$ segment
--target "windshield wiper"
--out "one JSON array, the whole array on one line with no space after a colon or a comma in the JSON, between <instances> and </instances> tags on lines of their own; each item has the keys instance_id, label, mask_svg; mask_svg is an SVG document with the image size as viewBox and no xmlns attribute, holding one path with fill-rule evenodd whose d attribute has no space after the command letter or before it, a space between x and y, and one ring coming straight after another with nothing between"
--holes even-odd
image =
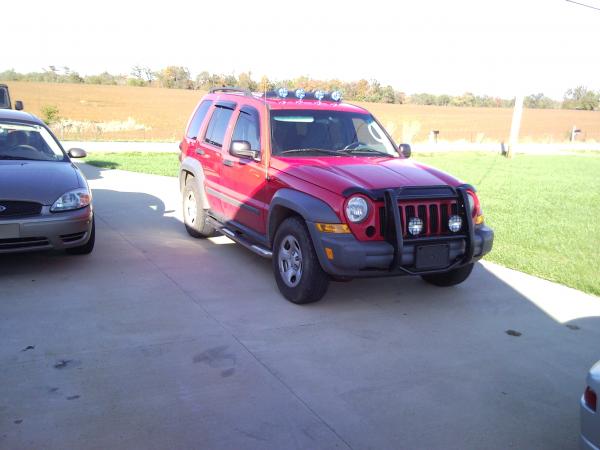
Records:
<instances>
[{"instance_id":1,"label":"windshield wiper","mask_svg":"<svg viewBox=\"0 0 600 450\"><path fill-rule=\"evenodd\" d=\"M340 152L334 150L330 150L317 148L300 148L298 149L290 149L279 152L278 155L280 155L288 153L297 153L312 152L316 152L333 155L340 156Z\"/></svg>"},{"instance_id":2,"label":"windshield wiper","mask_svg":"<svg viewBox=\"0 0 600 450\"><path fill-rule=\"evenodd\" d=\"M348 154L356 153L375 153L384 156L388 157L392 157L392 155L391 155L386 152L381 151L368 147L356 147L358 148L343 149L338 152L343 153L350 153Z\"/></svg>"},{"instance_id":3,"label":"windshield wiper","mask_svg":"<svg viewBox=\"0 0 600 450\"><path fill-rule=\"evenodd\" d=\"M21 160L38 161L38 159L23 157L14 156L10 155L1 155L0 153L0 160Z\"/></svg>"}]
</instances>

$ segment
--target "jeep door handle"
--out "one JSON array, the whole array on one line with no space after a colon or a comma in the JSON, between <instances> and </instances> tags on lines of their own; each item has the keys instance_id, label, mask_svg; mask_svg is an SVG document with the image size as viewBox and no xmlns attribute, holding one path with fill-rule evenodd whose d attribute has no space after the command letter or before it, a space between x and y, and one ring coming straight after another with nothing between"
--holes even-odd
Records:
<instances>
[{"instance_id":1,"label":"jeep door handle","mask_svg":"<svg viewBox=\"0 0 600 450\"><path fill-rule=\"evenodd\" d=\"M230 167L233 167L234 164L232 160L224 159L223 160L223 165Z\"/></svg>"},{"instance_id":2,"label":"jeep door handle","mask_svg":"<svg viewBox=\"0 0 600 450\"><path fill-rule=\"evenodd\" d=\"M200 149L196 149L195 152L195 153L199 155L203 155L205 154L204 150Z\"/></svg>"}]
</instances>

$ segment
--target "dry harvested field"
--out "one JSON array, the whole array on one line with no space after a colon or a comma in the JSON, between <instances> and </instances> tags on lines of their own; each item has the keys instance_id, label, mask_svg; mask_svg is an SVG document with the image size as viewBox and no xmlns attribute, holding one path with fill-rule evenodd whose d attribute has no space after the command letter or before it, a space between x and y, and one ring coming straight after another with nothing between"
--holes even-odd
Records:
<instances>
[{"instance_id":1,"label":"dry harvested field","mask_svg":"<svg viewBox=\"0 0 600 450\"><path fill-rule=\"evenodd\" d=\"M178 139L194 106L205 92L200 91L120 86L109 86L16 82L8 82L13 99L23 99L27 110L39 115L44 105L55 105L63 119L69 119L68 124L57 130L63 138L109 140L152 140L173 141ZM469 108L358 103L373 112L391 132L397 141L418 142L427 140L429 132L434 129L440 131L439 139L444 141L495 142L506 140L509 132L512 110L499 108ZM582 130L579 140L600 141L600 111L540 110L524 110L521 132L521 141L550 142L562 142L568 139L571 128L575 125Z\"/></svg>"}]
</instances>

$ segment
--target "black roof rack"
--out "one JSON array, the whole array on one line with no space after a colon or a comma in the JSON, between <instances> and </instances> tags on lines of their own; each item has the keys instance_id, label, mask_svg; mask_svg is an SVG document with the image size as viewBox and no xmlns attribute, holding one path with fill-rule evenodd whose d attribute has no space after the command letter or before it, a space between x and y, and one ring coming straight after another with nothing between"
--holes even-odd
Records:
<instances>
[{"instance_id":1,"label":"black roof rack","mask_svg":"<svg viewBox=\"0 0 600 450\"><path fill-rule=\"evenodd\" d=\"M253 96L251 92L248 90L242 88L232 87L215 87L210 89L209 93L226 92L234 93L238 93L242 94L246 96Z\"/></svg>"}]
</instances>

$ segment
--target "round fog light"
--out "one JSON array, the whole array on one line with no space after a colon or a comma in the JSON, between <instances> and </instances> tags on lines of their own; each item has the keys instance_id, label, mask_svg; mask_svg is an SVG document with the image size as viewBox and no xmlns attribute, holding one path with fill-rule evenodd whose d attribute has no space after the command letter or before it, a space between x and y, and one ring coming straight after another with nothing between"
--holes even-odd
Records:
<instances>
[{"instance_id":1,"label":"round fog light","mask_svg":"<svg viewBox=\"0 0 600 450\"><path fill-rule=\"evenodd\" d=\"M449 218L448 223L448 227L451 232L458 232L461 228L462 224L462 220L460 216L456 215L453 215Z\"/></svg>"},{"instance_id":2,"label":"round fog light","mask_svg":"<svg viewBox=\"0 0 600 450\"><path fill-rule=\"evenodd\" d=\"M421 233L423 229L423 221L418 217L413 217L409 219L408 226L408 230L411 235L415 236Z\"/></svg>"}]
</instances>

